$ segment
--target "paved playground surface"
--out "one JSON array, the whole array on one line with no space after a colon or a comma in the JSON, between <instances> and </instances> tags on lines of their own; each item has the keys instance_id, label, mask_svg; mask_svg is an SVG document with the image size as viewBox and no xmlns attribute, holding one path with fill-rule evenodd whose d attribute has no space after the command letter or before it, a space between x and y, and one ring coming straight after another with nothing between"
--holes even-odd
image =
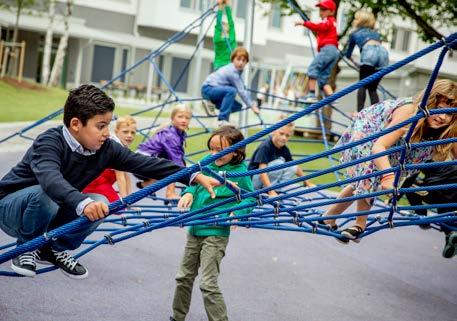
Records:
<instances>
[{"instance_id":1,"label":"paved playground surface","mask_svg":"<svg viewBox=\"0 0 457 321\"><path fill-rule=\"evenodd\" d=\"M358 244L342 245L332 238L302 233L239 228L232 234L226 256L223 261L220 283L228 308L230 320L245 321L313 321L378 320L419 321L423 320L454 321L457 315L457 259L447 260L440 257L445 237L436 231L424 231L415 226L382 231L364 239ZM143 235L112 246L102 246L80 259L90 271L88 280L71 280L57 270L34 278L0 277L0 320L42 321L79 320L168 320L174 288L174 277L185 245L185 230L178 228L167 228ZM192 304L187 320L192 321L207 320L196 279ZM0 153L0 173L1 177L22 156L22 152ZM0 245L11 240L0 230ZM0 266L2 270L9 269L9 262Z\"/></svg>"}]
</instances>

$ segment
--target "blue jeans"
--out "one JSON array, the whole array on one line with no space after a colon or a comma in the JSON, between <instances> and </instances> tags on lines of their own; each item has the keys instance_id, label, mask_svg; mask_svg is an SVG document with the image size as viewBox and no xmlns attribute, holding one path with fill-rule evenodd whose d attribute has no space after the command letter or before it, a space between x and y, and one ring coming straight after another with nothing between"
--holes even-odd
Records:
<instances>
[{"instance_id":1,"label":"blue jeans","mask_svg":"<svg viewBox=\"0 0 457 321\"><path fill-rule=\"evenodd\" d=\"M377 69L383 68L387 66L389 62L389 55L387 51L383 46L379 45L364 45L362 49L361 55L361 59L360 64L363 65L369 65Z\"/></svg>"},{"instance_id":2,"label":"blue jeans","mask_svg":"<svg viewBox=\"0 0 457 321\"><path fill-rule=\"evenodd\" d=\"M0 228L7 234L17 239L17 243L21 244L43 235L46 232L70 222L78 218L77 214L73 211L65 210L61 208L53 201L49 197L42 189L40 185L35 185L17 191L6 196L0 200ZM51 242L52 249L59 251L68 250L73 250L79 247L87 236L91 234L103 221L97 221L89 224L77 231L60 236L57 240ZM102 195L96 194L88 194L86 195L96 201L110 202Z\"/></svg>"},{"instance_id":3,"label":"blue jeans","mask_svg":"<svg viewBox=\"0 0 457 321\"><path fill-rule=\"evenodd\" d=\"M205 99L210 101L215 104L216 108L220 110L218 120L222 120L229 121L230 114L241 110L242 106L239 102L238 103L235 99L237 92L236 88L231 86L214 86L204 85L201 90L202 96Z\"/></svg>"},{"instance_id":4,"label":"blue jeans","mask_svg":"<svg viewBox=\"0 0 457 321\"><path fill-rule=\"evenodd\" d=\"M319 52L313 60L311 64L309 65L307 75L312 79L316 79L319 85L319 88L323 88L327 84L332 70L336 63L338 59L339 55L338 51L336 47L332 45L327 45L322 47Z\"/></svg>"},{"instance_id":5,"label":"blue jeans","mask_svg":"<svg viewBox=\"0 0 457 321\"><path fill-rule=\"evenodd\" d=\"M296 165L285 168L273 171L266 173L270 179L271 185L275 185L289 181L296 175L297 167ZM252 178L253 185L255 189L260 189L264 187L260 179L259 175L254 175ZM282 157L280 157L268 163L268 167L283 164L285 163L285 159Z\"/></svg>"}]
</instances>

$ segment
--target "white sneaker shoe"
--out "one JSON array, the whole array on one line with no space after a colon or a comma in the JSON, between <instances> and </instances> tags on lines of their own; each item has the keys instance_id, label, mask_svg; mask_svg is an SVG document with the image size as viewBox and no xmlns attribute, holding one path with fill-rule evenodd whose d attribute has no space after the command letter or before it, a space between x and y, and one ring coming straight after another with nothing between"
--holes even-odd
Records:
<instances>
[{"instance_id":1,"label":"white sneaker shoe","mask_svg":"<svg viewBox=\"0 0 457 321\"><path fill-rule=\"evenodd\" d=\"M208 116L216 116L215 106L211 101L207 100L202 100L202 106L205 112Z\"/></svg>"}]
</instances>

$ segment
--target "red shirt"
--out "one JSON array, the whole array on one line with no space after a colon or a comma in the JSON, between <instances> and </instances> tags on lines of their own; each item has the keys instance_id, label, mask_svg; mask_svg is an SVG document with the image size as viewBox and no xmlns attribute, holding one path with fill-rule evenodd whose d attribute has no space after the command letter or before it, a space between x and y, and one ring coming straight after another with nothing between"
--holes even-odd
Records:
<instances>
[{"instance_id":1,"label":"red shirt","mask_svg":"<svg viewBox=\"0 0 457 321\"><path fill-rule=\"evenodd\" d=\"M115 201L119 200L119 196L115 190L114 191L113 185L116 181L115 171L112 169L105 169L102 174L88 185L82 192L86 194L90 193L94 193L104 195L111 203Z\"/></svg>"},{"instance_id":2,"label":"red shirt","mask_svg":"<svg viewBox=\"0 0 457 321\"><path fill-rule=\"evenodd\" d=\"M317 37L318 51L326 45L333 45L338 47L338 39L336 27L336 20L334 16L330 16L325 18L322 22L318 23L314 23L309 21L305 21L303 25L312 31L317 32Z\"/></svg>"}]
</instances>

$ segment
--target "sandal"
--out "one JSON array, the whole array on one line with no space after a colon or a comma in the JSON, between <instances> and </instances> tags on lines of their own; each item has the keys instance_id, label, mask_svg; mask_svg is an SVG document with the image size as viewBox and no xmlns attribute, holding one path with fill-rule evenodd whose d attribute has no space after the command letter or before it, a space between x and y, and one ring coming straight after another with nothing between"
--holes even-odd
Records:
<instances>
[{"instance_id":1,"label":"sandal","mask_svg":"<svg viewBox=\"0 0 457 321\"><path fill-rule=\"evenodd\" d=\"M359 226L356 225L349 228L347 228L341 232L341 235L346 238L350 240L357 241L355 240L359 239L359 236L365 231Z\"/></svg>"},{"instance_id":2,"label":"sandal","mask_svg":"<svg viewBox=\"0 0 457 321\"><path fill-rule=\"evenodd\" d=\"M338 229L338 225L335 223L336 224L332 224L324 223L326 222L322 219L320 220L318 220L317 223L323 225L330 231L336 231Z\"/></svg>"}]
</instances>

